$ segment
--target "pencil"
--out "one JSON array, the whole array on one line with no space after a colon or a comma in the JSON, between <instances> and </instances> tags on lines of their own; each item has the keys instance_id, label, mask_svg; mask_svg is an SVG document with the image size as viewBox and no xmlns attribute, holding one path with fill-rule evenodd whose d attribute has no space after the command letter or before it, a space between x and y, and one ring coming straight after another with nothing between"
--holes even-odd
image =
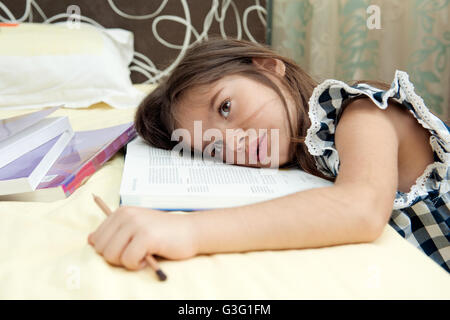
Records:
<instances>
[{"instance_id":1,"label":"pencil","mask_svg":"<svg viewBox=\"0 0 450 320\"><path fill-rule=\"evenodd\" d=\"M155 259L151 254L147 254L145 258L147 262L150 266L156 273L160 281L165 281L167 278L166 274L162 271L159 265ZM93 194L92 193L95 202L106 215L109 216L112 212L111 210L101 198Z\"/></svg>"}]
</instances>

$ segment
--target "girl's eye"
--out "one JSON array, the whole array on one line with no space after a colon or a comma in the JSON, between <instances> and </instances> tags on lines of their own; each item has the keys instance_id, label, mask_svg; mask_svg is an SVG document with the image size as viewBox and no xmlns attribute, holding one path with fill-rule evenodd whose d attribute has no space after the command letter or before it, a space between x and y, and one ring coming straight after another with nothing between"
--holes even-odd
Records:
<instances>
[{"instance_id":1,"label":"girl's eye","mask_svg":"<svg viewBox=\"0 0 450 320\"><path fill-rule=\"evenodd\" d=\"M227 118L229 115L231 111L231 102L230 100L226 100L220 105L219 109L219 113L224 117Z\"/></svg>"}]
</instances>

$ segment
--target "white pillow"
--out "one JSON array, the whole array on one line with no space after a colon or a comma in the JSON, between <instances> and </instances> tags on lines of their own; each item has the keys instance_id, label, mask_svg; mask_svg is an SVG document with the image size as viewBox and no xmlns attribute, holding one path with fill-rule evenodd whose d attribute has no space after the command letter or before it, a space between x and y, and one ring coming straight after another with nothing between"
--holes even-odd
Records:
<instances>
[{"instance_id":1,"label":"white pillow","mask_svg":"<svg viewBox=\"0 0 450 320\"><path fill-rule=\"evenodd\" d=\"M88 107L102 101L116 108L137 107L145 95L131 84L129 66L132 60L134 52L133 43L133 33L122 29L101 29L85 23L80 23L79 28L70 29L66 22L53 24L24 23L10 26L0 26L0 108L8 108L21 109L63 105L70 108Z\"/></svg>"}]
</instances>

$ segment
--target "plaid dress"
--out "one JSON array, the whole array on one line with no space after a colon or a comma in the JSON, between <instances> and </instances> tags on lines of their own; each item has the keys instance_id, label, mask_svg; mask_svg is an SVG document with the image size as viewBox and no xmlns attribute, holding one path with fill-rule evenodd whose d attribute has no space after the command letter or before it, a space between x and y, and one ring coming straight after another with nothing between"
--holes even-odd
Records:
<instances>
[{"instance_id":1,"label":"plaid dress","mask_svg":"<svg viewBox=\"0 0 450 320\"><path fill-rule=\"evenodd\" d=\"M411 112L420 124L431 133L430 144L434 153L434 163L430 164L412 187L408 193L397 191L389 224L404 238L422 251L450 273L450 234L449 230L450 216L450 128L442 121L431 113L424 103L423 99L414 92L414 88L406 72L396 71L394 79L389 90L385 91L366 84L359 84L351 87L343 82L331 79L325 81L315 88L309 102L309 115L311 122L311 126L308 130L305 142L309 152L315 157L317 168L329 177L336 177L339 169L339 157L334 142L334 135L337 123L340 117L342 104L347 99L363 95L367 96L374 102L374 106L384 109L388 106L387 101L389 97L400 103Z\"/></svg>"}]
</instances>

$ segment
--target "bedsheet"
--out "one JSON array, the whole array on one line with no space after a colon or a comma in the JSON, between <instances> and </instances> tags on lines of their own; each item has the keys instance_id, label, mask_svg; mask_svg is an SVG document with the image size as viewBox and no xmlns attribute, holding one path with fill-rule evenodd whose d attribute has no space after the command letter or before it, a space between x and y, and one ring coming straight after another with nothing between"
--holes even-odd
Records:
<instances>
[{"instance_id":1,"label":"bedsheet","mask_svg":"<svg viewBox=\"0 0 450 320\"><path fill-rule=\"evenodd\" d=\"M67 199L50 203L32 202L0 202L0 299L450 299L450 278L444 270L398 235L390 226L386 226L382 236L372 243L346 245L315 249L289 250L203 255L181 261L160 260L160 265L168 276L167 282L159 282L153 271L147 268L139 271L130 271L110 265L87 244L87 235L97 227L105 217L92 199L92 193L101 196L114 211L119 205L119 190L124 160L123 152L119 152ZM101 103L83 109L60 109L51 115L68 115L74 130L95 129L132 121L135 109L118 110ZM0 110L0 118L21 114L30 110ZM138 85L139 90L150 91L150 86Z\"/></svg>"}]
</instances>

